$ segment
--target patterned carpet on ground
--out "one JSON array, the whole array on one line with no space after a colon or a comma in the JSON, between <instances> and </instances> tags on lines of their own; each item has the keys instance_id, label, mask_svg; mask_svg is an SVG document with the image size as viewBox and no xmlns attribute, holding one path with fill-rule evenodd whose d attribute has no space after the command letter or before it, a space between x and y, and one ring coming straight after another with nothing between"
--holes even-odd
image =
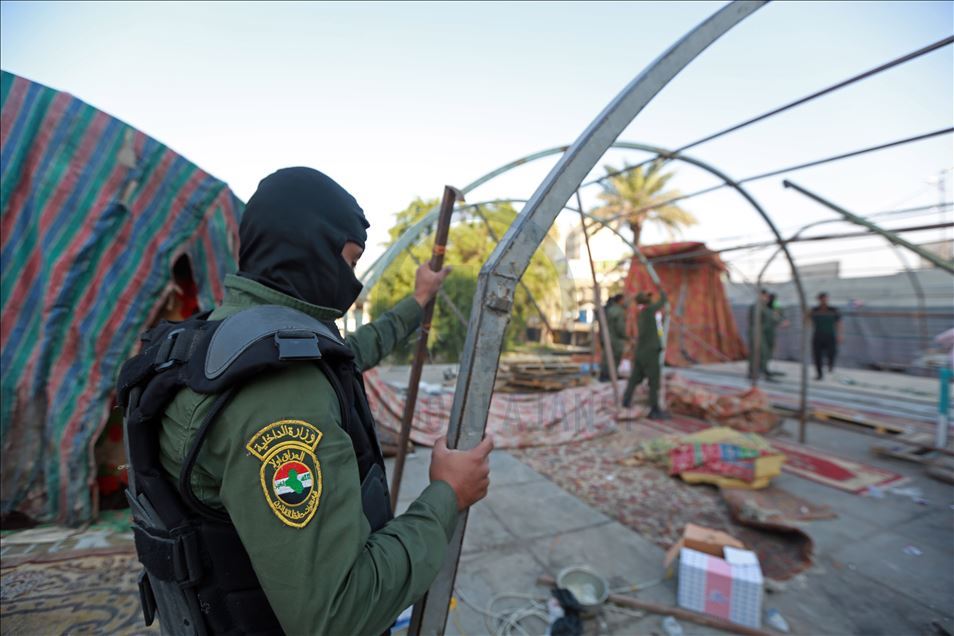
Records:
<instances>
[{"instance_id":1,"label":"patterned carpet on ground","mask_svg":"<svg viewBox=\"0 0 954 636\"><path fill-rule=\"evenodd\" d=\"M779 451L787 455L783 470L821 484L856 494L863 494L871 486L884 489L898 486L908 481L908 478L894 472L858 462L796 442L771 437L766 439ZM708 427L708 423L692 418L676 415L664 422L655 422L651 425L664 433L694 433Z\"/></svg>"},{"instance_id":2,"label":"patterned carpet on ground","mask_svg":"<svg viewBox=\"0 0 954 636\"><path fill-rule=\"evenodd\" d=\"M0 542L0 614L3 635L102 634L159 634L157 625L147 628L144 624L138 598L137 578L141 569L134 552L127 511L104 512L102 521L82 529L45 526L14 532L3 532Z\"/></svg>"}]
</instances>

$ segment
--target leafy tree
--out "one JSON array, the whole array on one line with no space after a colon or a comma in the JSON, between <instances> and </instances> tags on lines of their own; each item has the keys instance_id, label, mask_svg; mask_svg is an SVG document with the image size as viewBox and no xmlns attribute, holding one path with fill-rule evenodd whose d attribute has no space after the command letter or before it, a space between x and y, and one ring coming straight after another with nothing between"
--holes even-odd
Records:
<instances>
[{"instance_id":1,"label":"leafy tree","mask_svg":"<svg viewBox=\"0 0 954 636\"><path fill-rule=\"evenodd\" d=\"M608 174L614 175L602 182L603 191L597 196L604 204L591 212L595 215L612 220L617 228L624 222L628 223L633 233L635 245L639 245L644 226L648 223L654 223L663 227L671 241L683 228L696 224L697 220L691 213L668 201L679 196L679 190L666 189L669 180L674 176L674 172L663 172L663 162L656 160L645 169L642 165L634 168L625 167L622 172L611 166L604 166Z\"/></svg>"},{"instance_id":2,"label":"leafy tree","mask_svg":"<svg viewBox=\"0 0 954 636\"><path fill-rule=\"evenodd\" d=\"M493 236L502 237L517 214L510 204L483 206L480 211L493 230L492 234L478 213L470 211L464 219L456 215L450 230L444 264L453 267L442 288L467 321L470 316L479 270L495 246ZM414 258L405 253L389 266L370 293L369 312L372 318L387 310L412 291L416 265ZM429 347L433 361L456 362L464 345L466 329L443 300L438 296L429 342ZM553 306L553 299L559 297L559 272L541 251L533 257L522 279L540 305ZM524 289L518 285L512 315L505 337L505 348L512 347L522 340L528 323L536 313ZM438 200L423 200L419 198L397 214L386 245L391 244L438 204ZM419 263L428 262L431 253L434 227L423 240L409 249ZM396 362L405 362L411 359L416 340L412 338L400 346L393 355Z\"/></svg>"}]
</instances>

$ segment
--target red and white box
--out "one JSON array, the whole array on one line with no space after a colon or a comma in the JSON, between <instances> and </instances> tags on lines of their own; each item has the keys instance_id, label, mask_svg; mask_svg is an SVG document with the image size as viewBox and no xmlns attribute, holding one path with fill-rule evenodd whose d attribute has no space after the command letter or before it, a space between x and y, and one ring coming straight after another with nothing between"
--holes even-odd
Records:
<instances>
[{"instance_id":1,"label":"red and white box","mask_svg":"<svg viewBox=\"0 0 954 636\"><path fill-rule=\"evenodd\" d=\"M712 615L739 624L757 628L761 627L763 588L763 575L755 552L728 547L724 548L724 559L688 548L683 547L680 552L678 591L678 605L687 609Z\"/></svg>"}]
</instances>

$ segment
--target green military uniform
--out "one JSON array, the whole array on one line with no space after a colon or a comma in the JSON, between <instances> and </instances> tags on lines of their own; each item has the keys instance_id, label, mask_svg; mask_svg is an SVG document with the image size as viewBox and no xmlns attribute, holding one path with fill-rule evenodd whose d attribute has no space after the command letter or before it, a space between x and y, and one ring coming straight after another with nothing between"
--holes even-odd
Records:
<instances>
[{"instance_id":1,"label":"green military uniform","mask_svg":"<svg viewBox=\"0 0 954 636\"><path fill-rule=\"evenodd\" d=\"M768 312L769 318L767 322L767 328L765 332L766 353L765 362L766 371L768 366L768 362L774 357L774 352L776 339L776 335L778 327L784 320L784 315L782 311L773 307L769 307Z\"/></svg>"},{"instance_id":2,"label":"green military uniform","mask_svg":"<svg viewBox=\"0 0 954 636\"><path fill-rule=\"evenodd\" d=\"M612 303L606 307L605 311L608 330L614 364L618 365L621 360L624 351L626 340L626 317L625 308L618 303ZM609 379L609 363L604 351L601 367L600 375L601 379ZM600 347L605 346L602 337L600 341Z\"/></svg>"},{"instance_id":3,"label":"green military uniform","mask_svg":"<svg viewBox=\"0 0 954 636\"><path fill-rule=\"evenodd\" d=\"M337 396L318 366L305 362L255 379L242 386L215 421L199 455L191 480L196 497L211 506L226 509L249 555L254 570L281 625L287 634L381 634L401 611L424 594L439 569L457 519L457 496L443 480L431 483L407 511L373 534L363 513L357 465L351 439L342 428ZM410 296L346 339L360 371L373 367L420 324L422 310ZM176 480L192 439L215 397L182 390L163 416L160 440L162 466ZM225 302L210 317L216 321L254 305L274 304L292 307L324 322L341 316L338 311L312 305L243 277L228 276ZM263 449L280 441L280 435L294 437L314 450L310 460L301 454L297 464L286 458L283 463L299 468L280 477L263 462ZM274 495L284 490L288 497Z\"/></svg>"},{"instance_id":4,"label":"green military uniform","mask_svg":"<svg viewBox=\"0 0 954 636\"><path fill-rule=\"evenodd\" d=\"M771 358L777 321L773 311L760 299L757 304L750 306L749 313L749 345L750 349L749 366L749 376L754 378L755 334L755 312L757 306L761 313L759 331L760 335L759 342L758 374L767 374L768 362Z\"/></svg>"},{"instance_id":5,"label":"green military uniform","mask_svg":"<svg viewBox=\"0 0 954 636\"><path fill-rule=\"evenodd\" d=\"M654 410L659 408L658 398L661 375L659 355L662 349L656 321L656 312L663 308L667 300L665 292L661 291L659 300L655 303L645 305L638 315L637 322L638 333L636 346L633 359L633 367L623 397L623 405L629 407L634 390L645 378L649 380L649 406Z\"/></svg>"}]
</instances>

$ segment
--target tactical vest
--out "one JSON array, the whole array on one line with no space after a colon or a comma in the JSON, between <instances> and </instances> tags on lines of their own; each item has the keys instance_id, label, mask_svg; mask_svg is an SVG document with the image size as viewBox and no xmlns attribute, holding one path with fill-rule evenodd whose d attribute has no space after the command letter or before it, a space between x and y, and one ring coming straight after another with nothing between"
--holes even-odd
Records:
<instances>
[{"instance_id":1,"label":"tactical vest","mask_svg":"<svg viewBox=\"0 0 954 636\"><path fill-rule=\"evenodd\" d=\"M353 354L333 328L297 310L271 305L248 308L220 321L207 320L209 312L179 323L163 322L143 335L141 352L123 364L117 384L120 405L125 409L125 436L129 470L129 487L126 493L132 512L136 550L144 569L139 578L140 597L146 625L150 625L158 613L163 634L282 634L282 630L255 575L247 553L227 513L204 504L192 492L190 479L200 448L216 418L245 380L303 362L318 365L329 381L338 399L343 429L351 438L359 469L363 509L374 532L392 518L383 460L361 376L355 365ZM186 456L177 483L170 480L159 461L159 434L162 415L173 398L182 388L216 396Z\"/></svg>"}]
</instances>

